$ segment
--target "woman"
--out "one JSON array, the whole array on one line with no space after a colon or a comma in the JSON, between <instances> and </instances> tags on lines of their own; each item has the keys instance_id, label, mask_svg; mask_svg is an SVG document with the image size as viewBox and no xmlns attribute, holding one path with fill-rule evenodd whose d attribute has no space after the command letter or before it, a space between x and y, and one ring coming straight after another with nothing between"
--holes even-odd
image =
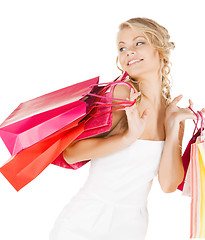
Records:
<instances>
[{"instance_id":1,"label":"woman","mask_svg":"<svg viewBox=\"0 0 205 240\"><path fill-rule=\"evenodd\" d=\"M174 43L169 41L170 36L165 28L154 21L146 18L133 18L120 25L117 37L118 58L122 68L129 76L128 82L136 89L136 94L125 85L118 85L114 88L113 97L133 100L137 98L136 104L123 110L113 112L113 121L110 131L84 139L75 142L64 151L64 159L70 164L85 160L92 159L88 179L84 185L65 207L59 216L50 234L50 240L84 239L107 240L115 239L122 240L145 240L148 225L147 198L154 178L158 173L158 180L163 191L167 193L175 191L183 179L184 173L181 156L182 152L182 142L185 119L198 119L189 108L179 108L176 104L182 99L181 95L171 100L168 75L170 71L169 64L170 49L174 49ZM191 108L194 104L189 99Z\"/></svg>"}]
</instances>

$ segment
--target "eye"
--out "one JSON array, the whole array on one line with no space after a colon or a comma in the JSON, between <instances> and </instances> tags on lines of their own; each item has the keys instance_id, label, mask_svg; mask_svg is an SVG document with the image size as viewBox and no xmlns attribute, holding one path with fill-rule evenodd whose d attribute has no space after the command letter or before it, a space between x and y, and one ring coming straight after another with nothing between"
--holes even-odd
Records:
<instances>
[{"instance_id":1,"label":"eye","mask_svg":"<svg viewBox=\"0 0 205 240\"><path fill-rule=\"evenodd\" d=\"M124 51L122 50L126 48L124 47L123 47L119 49L120 52Z\"/></svg>"},{"instance_id":2,"label":"eye","mask_svg":"<svg viewBox=\"0 0 205 240\"><path fill-rule=\"evenodd\" d=\"M135 44L138 45L138 43L140 43L144 44L144 42L138 42Z\"/></svg>"}]
</instances>

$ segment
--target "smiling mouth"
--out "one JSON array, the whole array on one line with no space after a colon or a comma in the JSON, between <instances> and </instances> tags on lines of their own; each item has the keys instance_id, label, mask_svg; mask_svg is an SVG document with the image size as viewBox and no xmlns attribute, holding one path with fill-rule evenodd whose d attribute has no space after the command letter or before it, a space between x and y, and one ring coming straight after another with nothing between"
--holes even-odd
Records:
<instances>
[{"instance_id":1,"label":"smiling mouth","mask_svg":"<svg viewBox=\"0 0 205 240\"><path fill-rule=\"evenodd\" d=\"M138 60L133 60L129 62L128 63L127 65L129 66L135 64L136 63L138 63L144 60L142 59Z\"/></svg>"}]
</instances>

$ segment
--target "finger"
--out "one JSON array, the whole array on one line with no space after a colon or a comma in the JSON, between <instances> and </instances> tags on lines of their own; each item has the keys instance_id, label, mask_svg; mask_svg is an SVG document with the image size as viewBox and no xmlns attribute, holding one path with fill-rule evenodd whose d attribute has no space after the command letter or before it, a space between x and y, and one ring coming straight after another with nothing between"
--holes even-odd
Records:
<instances>
[{"instance_id":1,"label":"finger","mask_svg":"<svg viewBox=\"0 0 205 240\"><path fill-rule=\"evenodd\" d=\"M141 93L142 92L137 92L132 95L135 97L135 98L139 96Z\"/></svg>"},{"instance_id":2,"label":"finger","mask_svg":"<svg viewBox=\"0 0 205 240\"><path fill-rule=\"evenodd\" d=\"M130 96L130 100L131 98L132 97L134 93L134 89L132 88L131 87Z\"/></svg>"},{"instance_id":3,"label":"finger","mask_svg":"<svg viewBox=\"0 0 205 240\"><path fill-rule=\"evenodd\" d=\"M140 93L138 91L134 91L133 87L132 89L131 87L130 95L134 95Z\"/></svg>"},{"instance_id":4,"label":"finger","mask_svg":"<svg viewBox=\"0 0 205 240\"><path fill-rule=\"evenodd\" d=\"M131 89L131 93L134 93L134 89L132 87Z\"/></svg>"},{"instance_id":5,"label":"finger","mask_svg":"<svg viewBox=\"0 0 205 240\"><path fill-rule=\"evenodd\" d=\"M183 94L179 95L173 99L172 103L176 104L182 99L183 95L181 95Z\"/></svg>"},{"instance_id":6,"label":"finger","mask_svg":"<svg viewBox=\"0 0 205 240\"><path fill-rule=\"evenodd\" d=\"M125 108L124 108L127 113L127 109L128 110L131 108L129 107L131 106L125 106ZM127 98L125 99L130 101L132 99Z\"/></svg>"},{"instance_id":7,"label":"finger","mask_svg":"<svg viewBox=\"0 0 205 240\"><path fill-rule=\"evenodd\" d=\"M205 108L202 108L201 112L204 119L205 112Z\"/></svg>"},{"instance_id":8,"label":"finger","mask_svg":"<svg viewBox=\"0 0 205 240\"><path fill-rule=\"evenodd\" d=\"M129 98L131 99L127 98L125 99L133 102L135 100L131 98ZM132 106L128 105L128 106L125 107L128 108L132 107L133 109L134 105ZM133 103L128 103L131 104Z\"/></svg>"},{"instance_id":9,"label":"finger","mask_svg":"<svg viewBox=\"0 0 205 240\"><path fill-rule=\"evenodd\" d=\"M189 99L189 104L191 105L189 105L192 109L193 107L193 103L191 99Z\"/></svg>"},{"instance_id":10,"label":"finger","mask_svg":"<svg viewBox=\"0 0 205 240\"><path fill-rule=\"evenodd\" d=\"M132 87L131 89L131 93L134 94L136 93L134 89Z\"/></svg>"},{"instance_id":11,"label":"finger","mask_svg":"<svg viewBox=\"0 0 205 240\"><path fill-rule=\"evenodd\" d=\"M130 97L130 101L131 99L132 101L138 97L141 93L142 92L135 92L137 93L133 93Z\"/></svg>"}]
</instances>

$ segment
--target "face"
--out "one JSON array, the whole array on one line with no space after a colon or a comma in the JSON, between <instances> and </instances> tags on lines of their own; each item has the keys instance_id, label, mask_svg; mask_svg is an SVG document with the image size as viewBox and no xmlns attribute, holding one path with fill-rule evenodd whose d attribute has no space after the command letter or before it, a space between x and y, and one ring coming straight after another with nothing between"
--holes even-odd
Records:
<instances>
[{"instance_id":1,"label":"face","mask_svg":"<svg viewBox=\"0 0 205 240\"><path fill-rule=\"evenodd\" d=\"M143 75L147 74L148 73L154 74L154 73L159 71L160 65L160 59L158 51L151 46L144 35L140 32L136 30L134 30L130 28L125 28L118 33L117 41L118 47L118 56L120 64L124 71L127 71L130 77L134 78L143 77Z\"/></svg>"}]
</instances>

